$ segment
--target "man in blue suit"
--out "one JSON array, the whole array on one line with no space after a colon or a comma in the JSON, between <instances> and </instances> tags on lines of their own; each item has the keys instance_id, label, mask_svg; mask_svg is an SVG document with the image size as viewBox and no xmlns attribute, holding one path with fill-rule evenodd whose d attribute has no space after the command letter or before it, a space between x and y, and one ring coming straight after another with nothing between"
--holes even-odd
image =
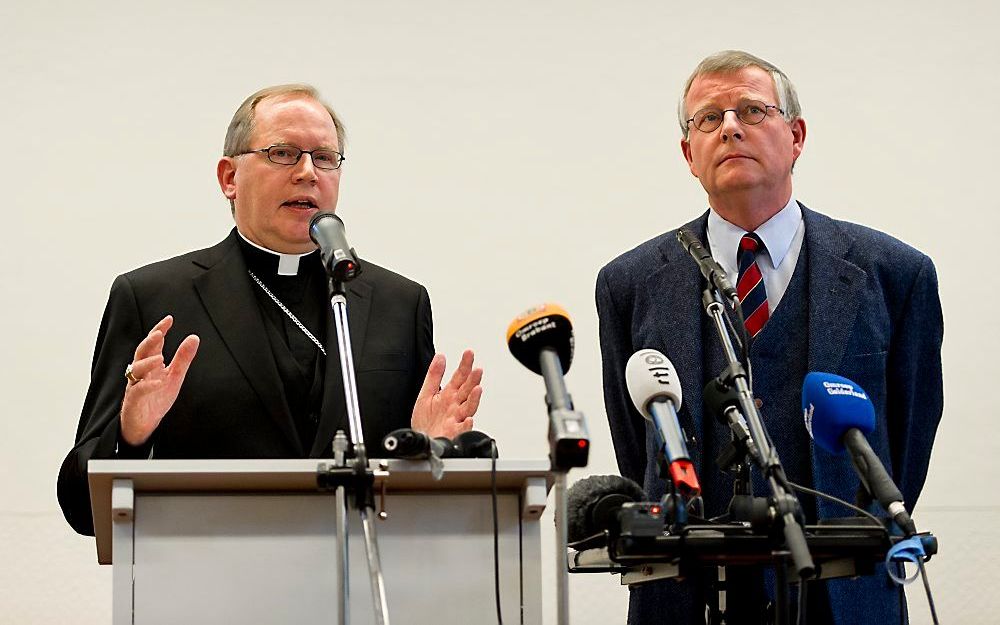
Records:
<instances>
[{"instance_id":1,"label":"man in blue suit","mask_svg":"<svg viewBox=\"0 0 1000 625\"><path fill-rule=\"evenodd\" d=\"M808 371L834 372L861 384L876 405L877 425L869 440L903 493L911 511L922 487L943 402L940 350L944 331L935 270L929 257L884 233L830 218L806 208L792 194L792 169L805 144L806 128L792 83L776 66L745 52L725 51L706 58L690 75L680 107L681 147L690 169L708 193L709 211L685 226L704 241L737 287L752 337L753 392L790 481L853 501L859 482L846 456L834 456L813 446L802 421L799 392ZM702 386L725 366L713 329L701 306L702 281L697 267L677 241L673 230L617 257L600 271L596 287L607 411L620 473L641 484L651 500L663 496L666 486L656 467L654 431L630 403L624 375L628 356L642 348L658 348L675 364L685 398L678 418L691 439L690 450L703 486L706 518L724 514L732 493L732 478L715 467L715 456L729 440L729 433L702 409ZM810 583L808 623L905 623L905 603L881 566L872 576ZM709 589L691 578L682 582L669 580L634 587L630 596L629 624L703 623ZM848 511L822 500L801 498L806 520L850 515ZM767 618L749 607L732 622L761 623ZM773 584L759 583L759 605L772 601ZM755 475L757 495L768 492Z\"/></svg>"}]
</instances>

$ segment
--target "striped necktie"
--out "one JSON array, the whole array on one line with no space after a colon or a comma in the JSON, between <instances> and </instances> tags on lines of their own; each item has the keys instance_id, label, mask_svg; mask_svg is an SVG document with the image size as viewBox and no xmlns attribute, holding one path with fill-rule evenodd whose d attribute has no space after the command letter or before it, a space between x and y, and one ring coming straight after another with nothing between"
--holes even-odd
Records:
<instances>
[{"instance_id":1,"label":"striped necktie","mask_svg":"<svg viewBox=\"0 0 1000 625\"><path fill-rule=\"evenodd\" d=\"M760 269L756 261L757 251L764 249L764 245L756 234L748 233L741 238L738 253L738 269L737 292L745 318L745 326L751 338L755 337L763 328L769 317L769 308L765 287Z\"/></svg>"}]
</instances>

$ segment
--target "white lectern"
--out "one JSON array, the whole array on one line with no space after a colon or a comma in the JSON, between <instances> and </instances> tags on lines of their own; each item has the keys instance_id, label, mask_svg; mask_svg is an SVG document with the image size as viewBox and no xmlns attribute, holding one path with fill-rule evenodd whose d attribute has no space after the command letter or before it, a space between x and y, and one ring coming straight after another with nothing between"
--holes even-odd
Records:
<instances>
[{"instance_id":1,"label":"white lectern","mask_svg":"<svg viewBox=\"0 0 1000 625\"><path fill-rule=\"evenodd\" d=\"M91 460L89 474L99 563L113 565L113 624L199 624L337 624L338 565L335 494L317 490L318 460ZM374 461L376 505L384 508L388 519L378 522L378 535L392 624L462 624L496 621L490 459L447 459L442 479L433 480L427 461ZM547 460L497 462L500 601L505 623L542 624L541 541L539 522L552 481ZM374 623L361 523L353 512L349 515L350 625Z\"/></svg>"}]
</instances>

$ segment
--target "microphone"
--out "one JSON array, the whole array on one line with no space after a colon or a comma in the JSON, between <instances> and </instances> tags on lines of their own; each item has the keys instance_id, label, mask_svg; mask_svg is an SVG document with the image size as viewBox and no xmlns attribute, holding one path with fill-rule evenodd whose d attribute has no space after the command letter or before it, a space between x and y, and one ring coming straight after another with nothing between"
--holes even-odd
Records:
<instances>
[{"instance_id":1,"label":"microphone","mask_svg":"<svg viewBox=\"0 0 1000 625\"><path fill-rule=\"evenodd\" d=\"M705 279L722 293L728 299L738 298L736 289L730 283L725 271L704 247L694 234L685 228L681 228L676 232L676 237L683 247L692 257L698 265L701 272Z\"/></svg>"},{"instance_id":2,"label":"microphone","mask_svg":"<svg viewBox=\"0 0 1000 625\"><path fill-rule=\"evenodd\" d=\"M585 478L575 483L567 492L567 542L574 543L603 532L610 528L618 512L625 503L643 501L645 496L641 487L631 480L617 475L599 475Z\"/></svg>"},{"instance_id":3,"label":"microphone","mask_svg":"<svg viewBox=\"0 0 1000 625\"><path fill-rule=\"evenodd\" d=\"M680 408L682 396L681 387L673 366L665 355L654 349L643 349L633 354L627 362L625 374L628 391L634 405L643 416L654 423L662 445L662 449L669 464L669 474L675 486L687 497L697 497L700 493L700 486L686 444L686 438L681 428L676 411Z\"/></svg>"},{"instance_id":4,"label":"microphone","mask_svg":"<svg viewBox=\"0 0 1000 625\"><path fill-rule=\"evenodd\" d=\"M573 409L572 400L565 386L564 372L568 371L572 362L574 343L571 321L567 312L556 304L544 304L525 311L513 320L507 330L507 342L510 351L515 358L530 370L543 376L546 390L546 400L550 421L549 429L550 459L554 468L560 470L586 466L589 453L589 436L583 414Z\"/></svg>"},{"instance_id":5,"label":"microphone","mask_svg":"<svg viewBox=\"0 0 1000 625\"><path fill-rule=\"evenodd\" d=\"M743 449L759 465L763 464L758 448L753 440L744 416L740 411L740 398L737 390L725 382L723 378L714 378L707 383L703 390L703 400L706 411L714 415L719 423L728 427L738 448Z\"/></svg>"},{"instance_id":6,"label":"microphone","mask_svg":"<svg viewBox=\"0 0 1000 625\"><path fill-rule=\"evenodd\" d=\"M493 447L494 439L487 434L483 432L475 430L470 430L460 434L452 440L455 451L455 457L464 458L492 458L493 454Z\"/></svg>"},{"instance_id":7,"label":"microphone","mask_svg":"<svg viewBox=\"0 0 1000 625\"><path fill-rule=\"evenodd\" d=\"M908 537L916 533L915 525L904 507L902 494L869 444L864 435L875 430L875 416L873 404L863 389L851 380L830 373L810 372L805 378L802 390L802 403L805 425L811 437L820 447L833 454L840 454L847 448L854 468L865 488L891 516Z\"/></svg>"},{"instance_id":8,"label":"microphone","mask_svg":"<svg viewBox=\"0 0 1000 625\"><path fill-rule=\"evenodd\" d=\"M361 265L354 250L347 244L345 227L342 220L332 212L317 212L311 219L309 225L309 232L311 240L319 247L321 261L328 274L335 282L346 282L352 280L361 273Z\"/></svg>"},{"instance_id":9,"label":"microphone","mask_svg":"<svg viewBox=\"0 0 1000 625\"><path fill-rule=\"evenodd\" d=\"M383 448L389 455L388 457L412 460L427 459L432 457L441 458L457 457L459 455L455 444L450 439L443 437L432 438L421 432L407 428L394 430L383 438Z\"/></svg>"}]
</instances>

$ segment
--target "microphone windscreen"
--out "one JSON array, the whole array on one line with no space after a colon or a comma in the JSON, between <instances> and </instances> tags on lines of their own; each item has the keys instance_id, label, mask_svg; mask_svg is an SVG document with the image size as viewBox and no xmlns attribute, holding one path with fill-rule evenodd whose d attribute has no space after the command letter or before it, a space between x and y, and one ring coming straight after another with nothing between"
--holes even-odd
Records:
<instances>
[{"instance_id":1,"label":"microphone windscreen","mask_svg":"<svg viewBox=\"0 0 1000 625\"><path fill-rule=\"evenodd\" d=\"M875 416L873 404L863 389L851 380L834 374L818 372L809 372L805 378L802 390L802 407L806 427L816 444L830 453L839 454L844 452L843 436L849 429L856 428L866 435L875 429Z\"/></svg>"},{"instance_id":2,"label":"microphone windscreen","mask_svg":"<svg viewBox=\"0 0 1000 625\"><path fill-rule=\"evenodd\" d=\"M682 391L675 369L667 357L655 349L642 349L631 356L626 365L625 377L629 394L635 407L645 418L649 419L647 408L649 402L657 398L667 398L673 402L675 409L680 410L682 399Z\"/></svg>"},{"instance_id":3,"label":"microphone windscreen","mask_svg":"<svg viewBox=\"0 0 1000 625\"><path fill-rule=\"evenodd\" d=\"M470 430L462 433L453 439L454 446L456 449L456 457L467 458L492 458L493 439L487 434L483 432L474 430Z\"/></svg>"},{"instance_id":4,"label":"microphone windscreen","mask_svg":"<svg viewBox=\"0 0 1000 625\"><path fill-rule=\"evenodd\" d=\"M631 480L617 475L599 475L588 477L576 482L567 492L567 539L569 543L574 543L602 532L609 528L614 516L625 503L645 500L645 495L641 487Z\"/></svg>"},{"instance_id":5,"label":"microphone windscreen","mask_svg":"<svg viewBox=\"0 0 1000 625\"><path fill-rule=\"evenodd\" d=\"M525 366L541 376L540 355L543 349L552 347L557 353L564 373L568 372L573 359L574 341L571 321L567 312L561 307L555 304L548 303L527 310L512 321L507 330L507 344L513 356Z\"/></svg>"}]
</instances>

